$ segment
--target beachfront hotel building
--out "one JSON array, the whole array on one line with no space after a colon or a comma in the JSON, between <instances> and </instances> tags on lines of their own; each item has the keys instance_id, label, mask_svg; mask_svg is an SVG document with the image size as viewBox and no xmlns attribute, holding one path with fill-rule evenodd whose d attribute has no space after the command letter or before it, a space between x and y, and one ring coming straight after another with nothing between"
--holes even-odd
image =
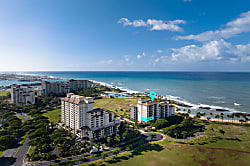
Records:
<instances>
[{"instance_id":1,"label":"beachfront hotel building","mask_svg":"<svg viewBox=\"0 0 250 166\"><path fill-rule=\"evenodd\" d=\"M78 80L70 79L72 80L68 80L66 83L72 93L72 91L77 91L83 89L87 89L92 87L92 82L88 80Z\"/></svg>"},{"instance_id":2,"label":"beachfront hotel building","mask_svg":"<svg viewBox=\"0 0 250 166\"><path fill-rule=\"evenodd\" d=\"M69 89L67 85L62 81L50 82L52 81L43 81L41 86L40 89L40 94L43 95L48 95L52 94L57 95L69 93Z\"/></svg>"},{"instance_id":3,"label":"beachfront hotel building","mask_svg":"<svg viewBox=\"0 0 250 166\"><path fill-rule=\"evenodd\" d=\"M58 95L65 94L83 89L91 88L92 84L92 82L88 80L74 80L72 79L65 82L63 81L50 82L52 81L43 81L41 86L40 89L40 95L48 95L53 94Z\"/></svg>"},{"instance_id":4,"label":"beachfront hotel building","mask_svg":"<svg viewBox=\"0 0 250 166\"><path fill-rule=\"evenodd\" d=\"M87 97L76 95L72 93L68 93L66 97L61 99L61 120L62 124L71 128L73 133L82 138L84 137L93 138L99 138L103 136L108 136L118 132L118 128L120 124L120 120L114 120L114 113L110 111L107 111L101 108L93 109L93 98L91 97Z\"/></svg>"},{"instance_id":5,"label":"beachfront hotel building","mask_svg":"<svg viewBox=\"0 0 250 166\"><path fill-rule=\"evenodd\" d=\"M175 106L166 102L147 101L146 99L139 99L137 104L132 104L131 107L131 116L130 116L133 121L136 121L140 123L147 123L147 121L142 120L144 119L148 119L153 117L154 121L155 120L172 116L175 114Z\"/></svg>"},{"instance_id":6,"label":"beachfront hotel building","mask_svg":"<svg viewBox=\"0 0 250 166\"><path fill-rule=\"evenodd\" d=\"M23 106L33 104L35 104L35 91L34 93L32 87L27 86L23 86L17 85L13 84L15 85L11 85L11 103L16 105L19 106Z\"/></svg>"}]
</instances>

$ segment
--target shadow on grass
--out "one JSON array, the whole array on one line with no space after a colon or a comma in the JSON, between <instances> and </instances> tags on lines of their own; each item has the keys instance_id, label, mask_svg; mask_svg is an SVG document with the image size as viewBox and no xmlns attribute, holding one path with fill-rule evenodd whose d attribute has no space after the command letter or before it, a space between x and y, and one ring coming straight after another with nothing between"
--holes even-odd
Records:
<instances>
[{"instance_id":1,"label":"shadow on grass","mask_svg":"<svg viewBox=\"0 0 250 166\"><path fill-rule=\"evenodd\" d=\"M131 154L124 155L119 157L115 157L109 160L105 161L106 163L110 164L120 162L123 160L127 160L134 157L134 156L143 155L142 153L145 152L151 151L155 151L159 152L163 150L164 148L161 146L157 144L146 144L148 145L144 145L138 148L131 152Z\"/></svg>"},{"instance_id":2,"label":"shadow on grass","mask_svg":"<svg viewBox=\"0 0 250 166\"><path fill-rule=\"evenodd\" d=\"M242 140L238 138L224 138L227 140L231 140L241 142Z\"/></svg>"},{"instance_id":3,"label":"shadow on grass","mask_svg":"<svg viewBox=\"0 0 250 166\"><path fill-rule=\"evenodd\" d=\"M0 165L3 166L8 166L13 164L16 160L16 158L10 157L1 157L0 160Z\"/></svg>"}]
</instances>

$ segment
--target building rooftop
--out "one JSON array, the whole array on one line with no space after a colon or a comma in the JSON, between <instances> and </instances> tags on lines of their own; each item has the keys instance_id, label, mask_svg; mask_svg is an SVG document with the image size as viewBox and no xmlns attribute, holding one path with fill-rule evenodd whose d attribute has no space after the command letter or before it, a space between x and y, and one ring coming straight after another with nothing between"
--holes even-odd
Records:
<instances>
[{"instance_id":1,"label":"building rooftop","mask_svg":"<svg viewBox=\"0 0 250 166\"><path fill-rule=\"evenodd\" d=\"M61 98L62 101L64 101L77 104L87 104L94 103L93 101L93 97L87 97L76 95L73 94L75 93L69 93L68 92L67 97Z\"/></svg>"}]
</instances>

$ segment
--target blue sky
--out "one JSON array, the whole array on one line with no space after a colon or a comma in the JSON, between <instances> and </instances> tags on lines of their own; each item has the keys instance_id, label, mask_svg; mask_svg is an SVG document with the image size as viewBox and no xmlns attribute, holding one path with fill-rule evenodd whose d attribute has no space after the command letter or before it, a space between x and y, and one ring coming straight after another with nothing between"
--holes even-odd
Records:
<instances>
[{"instance_id":1,"label":"blue sky","mask_svg":"<svg viewBox=\"0 0 250 166\"><path fill-rule=\"evenodd\" d=\"M168 0L125 0L78 0L71 1L57 0L40 0L35 1L27 0L9 0L0 2L0 71L21 71L88 70L140 70L153 71L157 70L166 71L250 71L250 1L246 0Z\"/></svg>"}]
</instances>

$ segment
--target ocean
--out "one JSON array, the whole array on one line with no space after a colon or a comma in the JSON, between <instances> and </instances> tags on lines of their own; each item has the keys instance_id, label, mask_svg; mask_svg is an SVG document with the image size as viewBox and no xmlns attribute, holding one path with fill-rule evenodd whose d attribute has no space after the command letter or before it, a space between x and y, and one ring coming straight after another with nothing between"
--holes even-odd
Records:
<instances>
[{"instance_id":1,"label":"ocean","mask_svg":"<svg viewBox=\"0 0 250 166\"><path fill-rule=\"evenodd\" d=\"M149 92L150 90L154 90L159 94L167 97L187 104L193 106L191 109L194 115L197 111L210 113L211 112L216 112L216 108L220 108L229 110L228 113L237 112L243 112L250 113L250 73L228 72L150 72L116 71L69 71L67 72L63 71L61 72L24 72L22 73L30 74L45 75L59 78L74 79L86 79L96 81L108 85L112 85L131 92ZM206 107L211 107L211 110L200 109L199 106ZM5 83L0 81L0 85ZM227 112L223 113L227 115Z\"/></svg>"}]
</instances>

